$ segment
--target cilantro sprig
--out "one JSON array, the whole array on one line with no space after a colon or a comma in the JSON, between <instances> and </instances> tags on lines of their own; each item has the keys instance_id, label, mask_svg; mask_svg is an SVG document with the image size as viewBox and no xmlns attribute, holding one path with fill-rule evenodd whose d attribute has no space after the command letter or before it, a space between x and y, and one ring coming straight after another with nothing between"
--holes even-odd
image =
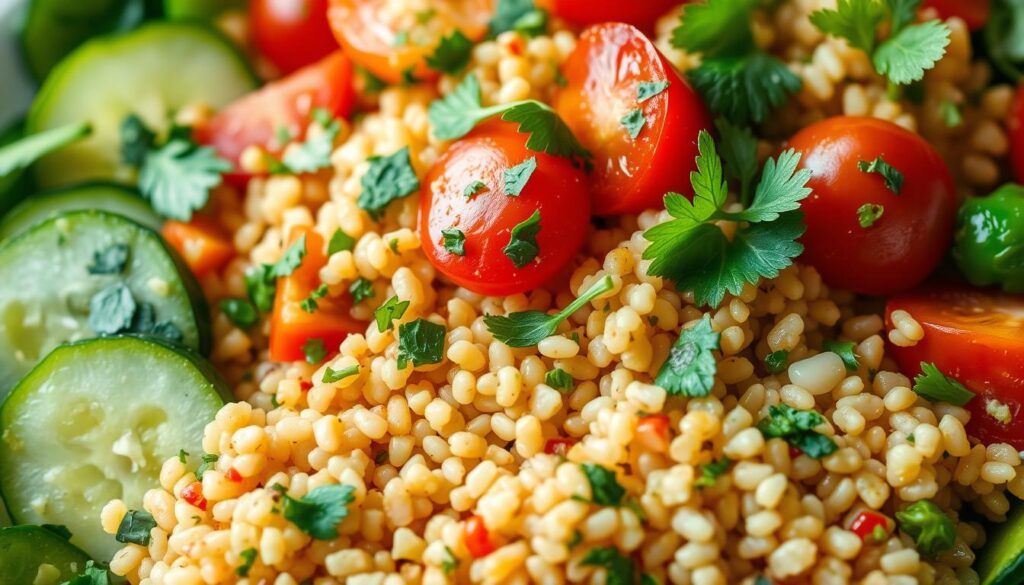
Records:
<instances>
[{"instance_id":1,"label":"cilantro sprig","mask_svg":"<svg viewBox=\"0 0 1024 585\"><path fill-rule=\"evenodd\" d=\"M818 412L798 410L784 404L777 404L769 407L769 416L759 422L757 426L764 436L768 438L779 437L811 458L818 459L829 455L838 450L838 445L829 437L821 434L813 429L826 421Z\"/></svg>"},{"instance_id":2,"label":"cilantro sprig","mask_svg":"<svg viewBox=\"0 0 1024 585\"><path fill-rule=\"evenodd\" d=\"M545 338L555 333L559 324L585 305L613 288L614 282L610 276L606 275L561 311L552 315L537 311L514 312L506 316L485 315L484 323L494 338L511 347L528 347L536 345Z\"/></svg>"},{"instance_id":3,"label":"cilantro sprig","mask_svg":"<svg viewBox=\"0 0 1024 585\"><path fill-rule=\"evenodd\" d=\"M922 373L915 377L913 390L920 396L934 402L945 402L958 406L963 406L975 397L975 393L965 387L956 380L945 375L933 363L923 362L919 365Z\"/></svg>"},{"instance_id":4,"label":"cilantro sprig","mask_svg":"<svg viewBox=\"0 0 1024 585\"><path fill-rule=\"evenodd\" d=\"M354 501L353 486L345 484L330 484L315 488L299 499L288 495L283 486L278 484L273 487L279 492L282 501L281 512L285 519L291 522L302 531L319 540L332 540L338 537L337 526L349 514L348 505Z\"/></svg>"},{"instance_id":5,"label":"cilantro sprig","mask_svg":"<svg viewBox=\"0 0 1024 585\"><path fill-rule=\"evenodd\" d=\"M750 207L738 212L724 211L727 193L722 163L710 134L702 130L698 138L697 170L690 175L695 197L692 202L678 193L667 193L664 200L667 211L674 219L656 226L643 233L651 243L642 256L652 261L648 273L672 279L679 290L692 291L698 305L718 306L726 293L739 294L746 283L754 284L761 278L776 278L804 249L796 240L805 230L798 204L812 192L806 185L810 177L809 169L797 170L801 155L790 148L765 164ZM714 223L721 220L741 222L731 239Z\"/></svg>"},{"instance_id":6,"label":"cilantro sprig","mask_svg":"<svg viewBox=\"0 0 1024 585\"><path fill-rule=\"evenodd\" d=\"M721 335L713 330L710 315L706 315L697 325L683 331L671 349L655 380L655 384L665 389L669 394L696 397L707 396L712 389L717 368L717 363L713 353L719 349Z\"/></svg>"}]
</instances>

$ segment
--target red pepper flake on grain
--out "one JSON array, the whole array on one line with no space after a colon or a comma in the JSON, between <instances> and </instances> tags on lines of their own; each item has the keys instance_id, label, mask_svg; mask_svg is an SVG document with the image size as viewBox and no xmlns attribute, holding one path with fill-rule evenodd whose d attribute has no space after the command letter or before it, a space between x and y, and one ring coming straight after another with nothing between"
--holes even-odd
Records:
<instances>
[{"instance_id":1,"label":"red pepper flake on grain","mask_svg":"<svg viewBox=\"0 0 1024 585\"><path fill-rule=\"evenodd\" d=\"M890 535L894 525L893 521L886 516L877 512L867 510L859 513L853 520L850 525L850 531L855 533L864 541L870 543L878 543L886 539Z\"/></svg>"},{"instance_id":2,"label":"red pepper flake on grain","mask_svg":"<svg viewBox=\"0 0 1024 585\"><path fill-rule=\"evenodd\" d=\"M789 455L791 459L794 459L798 457L804 453L798 448L793 446L789 446Z\"/></svg>"},{"instance_id":3,"label":"red pepper flake on grain","mask_svg":"<svg viewBox=\"0 0 1024 585\"><path fill-rule=\"evenodd\" d=\"M495 545L491 542L489 533L481 517L475 515L470 517L465 521L464 528L464 541L467 549L475 559L485 557L496 550Z\"/></svg>"},{"instance_id":4,"label":"red pepper flake on grain","mask_svg":"<svg viewBox=\"0 0 1024 585\"><path fill-rule=\"evenodd\" d=\"M313 384L312 382L303 380L304 381L300 381L300 388L302 392L308 391L313 388Z\"/></svg>"},{"instance_id":5,"label":"red pepper flake on grain","mask_svg":"<svg viewBox=\"0 0 1024 585\"><path fill-rule=\"evenodd\" d=\"M181 492L180 497L189 504L204 511L207 510L207 502L203 495L201 482L196 481L183 488Z\"/></svg>"},{"instance_id":6,"label":"red pepper flake on grain","mask_svg":"<svg viewBox=\"0 0 1024 585\"><path fill-rule=\"evenodd\" d=\"M558 455L565 456L568 451L578 442L574 439L565 439L557 438L555 439L549 439L545 445L544 452L549 455Z\"/></svg>"},{"instance_id":7,"label":"red pepper flake on grain","mask_svg":"<svg viewBox=\"0 0 1024 585\"><path fill-rule=\"evenodd\" d=\"M228 469L228 470L225 474L226 479L230 481L238 483L244 479L241 475L237 470L232 467Z\"/></svg>"}]
</instances>

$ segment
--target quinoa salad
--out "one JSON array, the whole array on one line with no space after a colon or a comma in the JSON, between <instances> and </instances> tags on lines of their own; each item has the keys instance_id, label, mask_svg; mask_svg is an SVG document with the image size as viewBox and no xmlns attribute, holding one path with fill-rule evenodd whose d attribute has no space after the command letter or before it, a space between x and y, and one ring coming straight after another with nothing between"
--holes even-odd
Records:
<instances>
[{"instance_id":1,"label":"quinoa salad","mask_svg":"<svg viewBox=\"0 0 1024 585\"><path fill-rule=\"evenodd\" d=\"M439 585L448 584L727 585L1015 585L1024 582L1024 29L1024 4L1016 0L198 0L30 0L23 3L18 58L40 87L30 108L0 141L0 585Z\"/></svg>"}]
</instances>

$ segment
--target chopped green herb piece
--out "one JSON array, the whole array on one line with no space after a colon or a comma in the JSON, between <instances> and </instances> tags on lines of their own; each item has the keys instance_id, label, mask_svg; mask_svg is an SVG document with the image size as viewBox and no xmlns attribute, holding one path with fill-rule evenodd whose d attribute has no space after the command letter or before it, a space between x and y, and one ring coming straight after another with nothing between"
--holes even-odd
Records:
<instances>
[{"instance_id":1,"label":"chopped green herb piece","mask_svg":"<svg viewBox=\"0 0 1024 585\"><path fill-rule=\"evenodd\" d=\"M587 478L591 488L591 501L596 504L606 506L620 506L627 491L618 483L615 472L597 464L583 463L581 468Z\"/></svg>"},{"instance_id":2,"label":"chopped green herb piece","mask_svg":"<svg viewBox=\"0 0 1024 585\"><path fill-rule=\"evenodd\" d=\"M856 372L859 366L857 354L855 352L855 344L851 341L844 342L826 339L822 343L823 351L834 353L840 357L843 362L846 369L850 372Z\"/></svg>"},{"instance_id":3,"label":"chopped green herb piece","mask_svg":"<svg viewBox=\"0 0 1024 585\"><path fill-rule=\"evenodd\" d=\"M370 166L361 179L362 190L357 199L358 207L368 212L374 219L378 219L391 202L409 195L421 186L412 166L408 147L403 147L391 155L369 157Z\"/></svg>"},{"instance_id":4,"label":"chopped green herb piece","mask_svg":"<svg viewBox=\"0 0 1024 585\"><path fill-rule=\"evenodd\" d=\"M513 29L523 35L529 37L539 36L547 32L548 22L549 19L547 11L540 9L535 9L523 15L514 22Z\"/></svg>"},{"instance_id":5,"label":"chopped green herb piece","mask_svg":"<svg viewBox=\"0 0 1024 585\"><path fill-rule=\"evenodd\" d=\"M128 330L132 325L137 306L131 291L124 283L116 283L105 288L94 294L90 300L89 307L88 326L96 333L102 335L111 335Z\"/></svg>"},{"instance_id":6,"label":"chopped green herb piece","mask_svg":"<svg viewBox=\"0 0 1024 585\"><path fill-rule=\"evenodd\" d=\"M583 539L582 533L578 530L574 530L572 535L570 539L567 543L567 548L571 550L581 543L582 543Z\"/></svg>"},{"instance_id":7,"label":"chopped green herb piece","mask_svg":"<svg viewBox=\"0 0 1024 585\"><path fill-rule=\"evenodd\" d=\"M914 539L917 549L927 557L932 558L954 546L956 538L956 531L953 521L935 504L929 500L920 500L895 513L899 529Z\"/></svg>"},{"instance_id":8,"label":"chopped green herb piece","mask_svg":"<svg viewBox=\"0 0 1024 585\"><path fill-rule=\"evenodd\" d=\"M319 131L311 132L301 144L291 147L286 151L282 162L291 173L312 173L331 166L330 156L334 149L334 144L341 130L340 122L332 117L330 112L318 110L314 112L316 122L319 126ZM315 115L322 111L326 115Z\"/></svg>"},{"instance_id":9,"label":"chopped green herb piece","mask_svg":"<svg viewBox=\"0 0 1024 585\"><path fill-rule=\"evenodd\" d=\"M247 577L258 556L258 551L254 548L249 548L242 551L239 555L242 562L235 570L235 574L240 577Z\"/></svg>"},{"instance_id":10,"label":"chopped green herb piece","mask_svg":"<svg viewBox=\"0 0 1024 585\"><path fill-rule=\"evenodd\" d=\"M303 344L301 348L305 357L305 361L312 365L320 364L326 357L328 352L325 347L323 339L317 338L310 338Z\"/></svg>"},{"instance_id":11,"label":"chopped green herb piece","mask_svg":"<svg viewBox=\"0 0 1024 585\"><path fill-rule=\"evenodd\" d=\"M579 563L585 566L595 566L603 568L606 574L604 584L609 585L633 585L636 570L634 561L628 557L624 556L613 546L591 548Z\"/></svg>"},{"instance_id":12,"label":"chopped green herb piece","mask_svg":"<svg viewBox=\"0 0 1024 585\"><path fill-rule=\"evenodd\" d=\"M913 433L910 433L906 438L907 442L912 445L916 444L916 439Z\"/></svg>"},{"instance_id":13,"label":"chopped green herb piece","mask_svg":"<svg viewBox=\"0 0 1024 585\"><path fill-rule=\"evenodd\" d=\"M273 274L273 265L262 264L261 265L253 266L246 270L245 279L247 294L257 309L263 312L267 312L271 310L273 305L276 288L276 278Z\"/></svg>"},{"instance_id":14,"label":"chopped green herb piece","mask_svg":"<svg viewBox=\"0 0 1024 585\"><path fill-rule=\"evenodd\" d=\"M108 571L91 560L87 560L86 564L83 572L61 585L112 585Z\"/></svg>"},{"instance_id":15,"label":"chopped green herb piece","mask_svg":"<svg viewBox=\"0 0 1024 585\"><path fill-rule=\"evenodd\" d=\"M872 161L859 161L858 166L859 170L866 173L875 173L880 175L883 179L887 188L896 195L900 195L905 178L902 173L890 165L880 156Z\"/></svg>"},{"instance_id":16,"label":"chopped green herb piece","mask_svg":"<svg viewBox=\"0 0 1024 585\"><path fill-rule=\"evenodd\" d=\"M710 315L706 315L697 325L682 331L679 337L672 347L654 382L658 386L664 388L669 394L696 397L708 396L714 384L714 377L717 371L717 363L713 353L720 348L720 333L713 331Z\"/></svg>"},{"instance_id":17,"label":"chopped green herb piece","mask_svg":"<svg viewBox=\"0 0 1024 585\"><path fill-rule=\"evenodd\" d=\"M451 75L457 74L467 66L470 60L474 43L460 31L457 29L449 35L442 38L432 54L426 57L426 62L429 67L437 71Z\"/></svg>"},{"instance_id":18,"label":"chopped green herb piece","mask_svg":"<svg viewBox=\"0 0 1024 585\"><path fill-rule=\"evenodd\" d=\"M537 168L537 161L536 157L530 157L524 161L506 170L504 173L505 194L514 197L519 196Z\"/></svg>"},{"instance_id":19,"label":"chopped green herb piece","mask_svg":"<svg viewBox=\"0 0 1024 585\"><path fill-rule=\"evenodd\" d=\"M766 368L770 374L778 374L786 370L788 360L789 352L785 350L779 350L766 355L764 360Z\"/></svg>"},{"instance_id":20,"label":"chopped green herb piece","mask_svg":"<svg viewBox=\"0 0 1024 585\"><path fill-rule=\"evenodd\" d=\"M329 384L337 382L341 380L358 374L359 370L359 365L355 365L337 370L327 367L322 378L322 383Z\"/></svg>"},{"instance_id":21,"label":"chopped green herb piece","mask_svg":"<svg viewBox=\"0 0 1024 585\"><path fill-rule=\"evenodd\" d=\"M363 81L363 90L368 93L372 94L380 92L387 87L387 83L375 75L367 69L363 67L356 67L356 72Z\"/></svg>"},{"instance_id":22,"label":"chopped green herb piece","mask_svg":"<svg viewBox=\"0 0 1024 585\"><path fill-rule=\"evenodd\" d=\"M96 275L105 274L118 274L123 273L128 263L130 247L126 244L119 243L108 246L101 250L94 252L92 263L88 265L87 270L90 274Z\"/></svg>"},{"instance_id":23,"label":"chopped green herb piece","mask_svg":"<svg viewBox=\"0 0 1024 585\"><path fill-rule=\"evenodd\" d=\"M441 564L442 571L447 575L452 575L459 565L459 561L452 551L448 546L444 546L444 555Z\"/></svg>"},{"instance_id":24,"label":"chopped green herb piece","mask_svg":"<svg viewBox=\"0 0 1024 585\"><path fill-rule=\"evenodd\" d=\"M220 301L220 310L237 326L243 329L249 328L257 323L259 318L256 308L253 304L248 301L241 299L230 298Z\"/></svg>"},{"instance_id":25,"label":"chopped green herb piece","mask_svg":"<svg viewBox=\"0 0 1024 585\"><path fill-rule=\"evenodd\" d=\"M183 465L187 463L187 459L190 455L189 452L185 451L184 449L180 449L178 454L178 458L179 460Z\"/></svg>"},{"instance_id":26,"label":"chopped green herb piece","mask_svg":"<svg viewBox=\"0 0 1024 585\"><path fill-rule=\"evenodd\" d=\"M718 477L727 472L731 464L731 460L727 456L723 456L720 460L699 466L700 476L695 480L694 485L701 487L711 487L715 485Z\"/></svg>"},{"instance_id":27,"label":"chopped green herb piece","mask_svg":"<svg viewBox=\"0 0 1024 585\"><path fill-rule=\"evenodd\" d=\"M533 0L497 0L494 12L489 24L489 36L495 37L501 33L514 30L517 22L532 12L536 10Z\"/></svg>"},{"instance_id":28,"label":"chopped green herb piece","mask_svg":"<svg viewBox=\"0 0 1024 585\"><path fill-rule=\"evenodd\" d=\"M392 296L373 312L380 334L393 328L393 320L401 318L410 305L410 301L399 301L397 296Z\"/></svg>"},{"instance_id":29,"label":"chopped green herb piece","mask_svg":"<svg viewBox=\"0 0 1024 585\"><path fill-rule=\"evenodd\" d=\"M300 302L300 308L307 313L314 313L319 307L317 301L326 296L328 292L328 288L326 284L322 284L318 287L310 292L309 296L304 299Z\"/></svg>"},{"instance_id":30,"label":"chopped green herb piece","mask_svg":"<svg viewBox=\"0 0 1024 585\"><path fill-rule=\"evenodd\" d=\"M356 241L355 239L339 228L333 234L329 242L327 252L329 256L342 251L353 251Z\"/></svg>"},{"instance_id":31,"label":"chopped green herb piece","mask_svg":"<svg viewBox=\"0 0 1024 585\"><path fill-rule=\"evenodd\" d=\"M638 83L637 92L637 102L642 103L656 96L664 91L669 87L670 83L667 79L662 81L642 81Z\"/></svg>"},{"instance_id":32,"label":"chopped green herb piece","mask_svg":"<svg viewBox=\"0 0 1024 585\"><path fill-rule=\"evenodd\" d=\"M270 271L272 276L277 277L285 277L291 275L301 264L307 252L306 243L306 237L303 233L285 252L279 260L272 266Z\"/></svg>"},{"instance_id":33,"label":"chopped green herb piece","mask_svg":"<svg viewBox=\"0 0 1024 585\"><path fill-rule=\"evenodd\" d=\"M354 305L375 296L375 294L371 281L363 277L360 277L350 285L349 291L352 296Z\"/></svg>"},{"instance_id":34,"label":"chopped green herb piece","mask_svg":"<svg viewBox=\"0 0 1024 585\"><path fill-rule=\"evenodd\" d=\"M640 580L640 585L661 585L661 582L657 578L652 575L647 573L642 573Z\"/></svg>"},{"instance_id":35,"label":"chopped green herb piece","mask_svg":"<svg viewBox=\"0 0 1024 585\"><path fill-rule=\"evenodd\" d=\"M278 148L282 148L290 142L294 137L292 131L287 127L282 125L275 128L274 135L274 140Z\"/></svg>"},{"instance_id":36,"label":"chopped green herb piece","mask_svg":"<svg viewBox=\"0 0 1024 585\"><path fill-rule=\"evenodd\" d=\"M446 330L444 326L421 318L398 326L399 342L397 360L397 364L400 369L404 369L409 361L415 366L419 366L440 363L443 359Z\"/></svg>"},{"instance_id":37,"label":"chopped green herb piece","mask_svg":"<svg viewBox=\"0 0 1024 585\"><path fill-rule=\"evenodd\" d=\"M561 311L553 315L538 311L515 312L505 316L484 315L484 323L494 338L510 347L528 347L536 345L546 337L553 335L559 324L585 305L613 288L615 282L607 274Z\"/></svg>"},{"instance_id":38,"label":"chopped green herb piece","mask_svg":"<svg viewBox=\"0 0 1024 585\"><path fill-rule=\"evenodd\" d=\"M463 192L463 196L468 199L479 193L480 191L484 190L488 187L484 182L479 180L476 180L466 186Z\"/></svg>"},{"instance_id":39,"label":"chopped green herb piece","mask_svg":"<svg viewBox=\"0 0 1024 585\"><path fill-rule=\"evenodd\" d=\"M540 251L536 238L542 227L540 223L541 216L538 209L527 219L514 226L511 231L509 243L501 250L513 263L518 268L522 268L534 260Z\"/></svg>"},{"instance_id":40,"label":"chopped green herb piece","mask_svg":"<svg viewBox=\"0 0 1024 585\"><path fill-rule=\"evenodd\" d=\"M203 454L201 457L201 462L196 471L196 478L201 481L204 473L210 469L215 468L215 463L219 460L219 456L215 454Z\"/></svg>"},{"instance_id":41,"label":"chopped green herb piece","mask_svg":"<svg viewBox=\"0 0 1024 585\"><path fill-rule=\"evenodd\" d=\"M443 229L441 232L443 239L443 245L446 250L451 253L458 256L465 256L465 236L462 231L453 227L454 228Z\"/></svg>"},{"instance_id":42,"label":"chopped green herb piece","mask_svg":"<svg viewBox=\"0 0 1024 585\"><path fill-rule=\"evenodd\" d=\"M959 106L954 102L950 100L944 100L940 105L941 113L944 124L949 128L956 128L962 125L963 121L963 117Z\"/></svg>"},{"instance_id":43,"label":"chopped green herb piece","mask_svg":"<svg viewBox=\"0 0 1024 585\"><path fill-rule=\"evenodd\" d=\"M151 538L150 531L157 526L155 519L150 513L140 510L129 510L122 520L118 528L115 536L115 540L122 543L131 543L143 546L148 546Z\"/></svg>"},{"instance_id":44,"label":"chopped green herb piece","mask_svg":"<svg viewBox=\"0 0 1024 585\"><path fill-rule=\"evenodd\" d=\"M119 130L121 142L120 150L122 161L126 164L137 167L141 167L149 150L156 144L156 133L151 130L137 114L129 114L122 122Z\"/></svg>"},{"instance_id":45,"label":"chopped green herb piece","mask_svg":"<svg viewBox=\"0 0 1024 585\"><path fill-rule=\"evenodd\" d=\"M223 174L234 168L231 163L219 157L212 147L200 147L189 141L171 140L162 147L148 151L139 173L138 185L140 191L150 202L154 210L162 216L187 222L194 212L207 204L210 190L221 183Z\"/></svg>"},{"instance_id":46,"label":"chopped green herb piece","mask_svg":"<svg viewBox=\"0 0 1024 585\"><path fill-rule=\"evenodd\" d=\"M545 384L557 390L570 391L574 388L574 380L570 374L561 368L555 368L545 373Z\"/></svg>"},{"instance_id":47,"label":"chopped green herb piece","mask_svg":"<svg viewBox=\"0 0 1024 585\"><path fill-rule=\"evenodd\" d=\"M863 228L867 228L871 227L881 218L884 213L884 206L877 204L872 204L868 203L859 207L857 211L859 225Z\"/></svg>"},{"instance_id":48,"label":"chopped green herb piece","mask_svg":"<svg viewBox=\"0 0 1024 585\"><path fill-rule=\"evenodd\" d=\"M620 120L621 124L626 128L631 138L635 140L639 135L646 123L646 119L644 115L643 110L638 108L631 111Z\"/></svg>"},{"instance_id":49,"label":"chopped green herb piece","mask_svg":"<svg viewBox=\"0 0 1024 585\"><path fill-rule=\"evenodd\" d=\"M880 44L875 52L872 60L876 70L895 84L904 85L921 80L927 70L932 69L945 54L950 41L951 31L946 24L938 20L933 20L907 27Z\"/></svg>"},{"instance_id":50,"label":"chopped green herb piece","mask_svg":"<svg viewBox=\"0 0 1024 585\"><path fill-rule=\"evenodd\" d=\"M397 255L400 253L398 247L399 242L397 238L393 238L389 240L388 245L389 248L393 254Z\"/></svg>"},{"instance_id":51,"label":"chopped green herb piece","mask_svg":"<svg viewBox=\"0 0 1024 585\"><path fill-rule=\"evenodd\" d=\"M963 406L975 397L975 393L965 387L956 380L946 376L933 363L921 362L920 367L922 373L915 377L913 389L917 394L933 402L945 402L957 406Z\"/></svg>"},{"instance_id":52,"label":"chopped green herb piece","mask_svg":"<svg viewBox=\"0 0 1024 585\"><path fill-rule=\"evenodd\" d=\"M297 499L289 496L283 488L279 490L282 498L282 513L285 519L291 522L303 532L319 540L332 540L338 537L337 526L349 513L348 507L354 500L354 487L344 484L330 484L320 486L312 490L303 497Z\"/></svg>"},{"instance_id":53,"label":"chopped green herb piece","mask_svg":"<svg viewBox=\"0 0 1024 585\"><path fill-rule=\"evenodd\" d=\"M801 411L784 404L769 406L769 416L758 423L758 428L766 438L781 438L813 459L819 459L835 452L839 448L832 439L813 430L819 425L825 422L824 417L813 411Z\"/></svg>"}]
</instances>

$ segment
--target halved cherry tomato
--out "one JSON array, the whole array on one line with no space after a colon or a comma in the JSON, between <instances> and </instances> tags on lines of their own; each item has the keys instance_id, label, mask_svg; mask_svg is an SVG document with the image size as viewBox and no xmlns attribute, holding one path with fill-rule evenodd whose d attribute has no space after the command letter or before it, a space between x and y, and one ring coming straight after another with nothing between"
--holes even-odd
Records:
<instances>
[{"instance_id":1,"label":"halved cherry tomato","mask_svg":"<svg viewBox=\"0 0 1024 585\"><path fill-rule=\"evenodd\" d=\"M249 15L253 42L259 52L277 67L281 72L286 74L319 60L339 47L327 22L327 10L328 0L249 0Z\"/></svg>"},{"instance_id":2,"label":"halved cherry tomato","mask_svg":"<svg viewBox=\"0 0 1024 585\"><path fill-rule=\"evenodd\" d=\"M620 0L538 0L537 5L550 11L555 15L571 23L582 26L606 22L624 22L638 27L647 32L653 32L655 23L658 19L683 2L679 0L646 0L631 2Z\"/></svg>"},{"instance_id":3,"label":"halved cherry tomato","mask_svg":"<svg viewBox=\"0 0 1024 585\"><path fill-rule=\"evenodd\" d=\"M320 284L319 271L327 262L323 239L319 234L311 229L303 228L293 232L292 243L304 234L306 238L306 254L301 263L289 276L278 279L272 317L269 343L270 357L273 361L292 361L304 359L303 345L314 339L320 339L329 351L336 348L349 334L364 331L367 324L350 317L351 300L347 295L340 298L325 297L317 301L318 309L312 313L303 310L301 304Z\"/></svg>"},{"instance_id":4,"label":"halved cherry tomato","mask_svg":"<svg viewBox=\"0 0 1024 585\"><path fill-rule=\"evenodd\" d=\"M885 295L908 289L922 281L935 267L948 249L951 242L956 209L956 200L952 178L946 164L937 152L919 136L890 122L867 117L833 117L804 128L791 139L788 146L803 154L799 165L812 171L808 186L814 190L801 204L807 230L802 239L805 249L801 261L813 265L830 286L870 295ZM903 182L898 194L889 188L882 174L860 170L860 163L871 163L880 157L902 175ZM861 227L859 211L864 205L881 205L884 209L880 218L868 227Z\"/></svg>"},{"instance_id":5,"label":"halved cherry tomato","mask_svg":"<svg viewBox=\"0 0 1024 585\"><path fill-rule=\"evenodd\" d=\"M484 123L467 136L451 145L430 171L422 187L419 228L423 248L428 258L440 272L458 284L480 294L493 295L510 295L538 288L563 270L582 247L590 224L590 198L583 173L568 159L526 149L527 134L519 133L516 124L495 119ZM536 212L540 214L540 230L535 239L539 251L533 260L519 268L503 250L510 243L512 230ZM536 160L536 168L518 196L508 196L505 191L505 171L532 158ZM459 229L464 235L464 256L459 256L445 248L442 230ZM470 197L466 197L466 189L478 181L484 184Z\"/></svg>"},{"instance_id":6,"label":"halved cherry tomato","mask_svg":"<svg viewBox=\"0 0 1024 585\"><path fill-rule=\"evenodd\" d=\"M214 222L197 215L188 222L169 220L164 223L161 233L167 243L179 253L194 274L198 277L220 270L235 254L233 243Z\"/></svg>"},{"instance_id":7,"label":"halved cherry tomato","mask_svg":"<svg viewBox=\"0 0 1024 585\"><path fill-rule=\"evenodd\" d=\"M575 49L561 68L567 82L554 99L554 106L581 142L594 156L594 167L591 176L595 215L614 215L661 207L664 194L669 191L690 193L689 173L694 170L699 130L711 127L711 118L699 95L684 81L644 34L629 24L607 23L594 26L584 31ZM642 82L668 83L668 88L641 103L637 96ZM643 113L644 123L634 140L622 120L636 109Z\"/></svg>"},{"instance_id":8,"label":"halved cherry tomato","mask_svg":"<svg viewBox=\"0 0 1024 585\"><path fill-rule=\"evenodd\" d=\"M867 541L873 543L878 543L884 541L891 533L895 525L893 520L882 514L871 510L864 510L857 515L852 521L850 525L849 530L859 536L862 541Z\"/></svg>"},{"instance_id":9,"label":"halved cherry tomato","mask_svg":"<svg viewBox=\"0 0 1024 585\"><path fill-rule=\"evenodd\" d=\"M670 422L667 415L649 415L641 417L637 424L635 437L637 442L648 450L656 452L664 452L668 450L669 440L669 432Z\"/></svg>"},{"instance_id":10,"label":"halved cherry tomato","mask_svg":"<svg viewBox=\"0 0 1024 585\"><path fill-rule=\"evenodd\" d=\"M429 9L416 13L387 17L394 12L385 0L330 0L328 20L336 38L353 61L388 83L398 83L411 76L421 80L437 77L437 72L427 67L425 58L432 53L441 37L450 35L456 28L473 41L481 39L486 33L495 0L428 0Z\"/></svg>"},{"instance_id":11,"label":"halved cherry tomato","mask_svg":"<svg viewBox=\"0 0 1024 585\"><path fill-rule=\"evenodd\" d=\"M933 8L942 19L953 17L958 17L965 21L971 31L976 31L982 29L988 21L991 10L990 0L925 0L923 6L927 8Z\"/></svg>"},{"instance_id":12,"label":"halved cherry tomato","mask_svg":"<svg viewBox=\"0 0 1024 585\"><path fill-rule=\"evenodd\" d=\"M277 144L275 135L281 128L294 137L301 138L310 121L312 111L322 107L340 118L348 115L355 101L352 79L353 74L351 63L341 51L336 51L327 57L284 78L273 82L227 106L196 131L196 138L199 142L213 146L221 156L236 163L245 148L252 145L262 146L272 151L280 149L283 145Z\"/></svg>"},{"instance_id":13,"label":"halved cherry tomato","mask_svg":"<svg viewBox=\"0 0 1024 585\"><path fill-rule=\"evenodd\" d=\"M481 517L475 515L470 517L465 521L464 528L464 541L467 548L471 555L477 559L488 555L496 550L495 545L491 542L489 533Z\"/></svg>"},{"instance_id":14,"label":"halved cherry tomato","mask_svg":"<svg viewBox=\"0 0 1024 585\"><path fill-rule=\"evenodd\" d=\"M942 373L958 381L977 395L964 407L972 413L967 432L986 443L1007 442L1019 449L1024 449L1024 366L1024 296L970 288L936 287L912 292L891 298L886 307L887 328L892 326L890 316L893 311L903 309L919 322L924 330L924 337L913 347L892 346L888 349L906 375L913 376L920 372L920 362L933 363ZM1011 421L1007 424L997 421L987 410L992 399L1009 407Z\"/></svg>"},{"instance_id":15,"label":"halved cherry tomato","mask_svg":"<svg viewBox=\"0 0 1024 585\"><path fill-rule=\"evenodd\" d=\"M196 481L183 488L180 495L182 499L191 505L202 510L207 510L207 502L203 494L201 482Z\"/></svg>"},{"instance_id":16,"label":"halved cherry tomato","mask_svg":"<svg viewBox=\"0 0 1024 585\"><path fill-rule=\"evenodd\" d=\"M1019 87L1016 96L1013 108L1008 122L1010 139L1010 158L1012 170L1018 182L1024 183L1024 82Z\"/></svg>"}]
</instances>

